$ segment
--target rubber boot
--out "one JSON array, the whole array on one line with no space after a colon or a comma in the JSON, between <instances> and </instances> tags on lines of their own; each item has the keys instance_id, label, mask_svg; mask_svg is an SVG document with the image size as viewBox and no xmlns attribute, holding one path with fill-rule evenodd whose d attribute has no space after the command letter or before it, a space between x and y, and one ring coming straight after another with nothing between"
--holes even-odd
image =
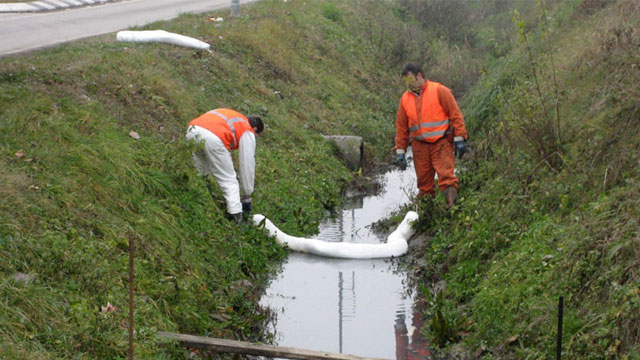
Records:
<instances>
[{"instance_id":1,"label":"rubber boot","mask_svg":"<svg viewBox=\"0 0 640 360\"><path fill-rule=\"evenodd\" d=\"M243 214L241 213L231 214L227 213L227 218L231 221L233 221L239 224L243 222Z\"/></svg>"},{"instance_id":2,"label":"rubber boot","mask_svg":"<svg viewBox=\"0 0 640 360\"><path fill-rule=\"evenodd\" d=\"M457 188L453 186L448 186L443 192L447 207L448 208L449 208L454 205L457 198L457 194L458 192Z\"/></svg>"}]
</instances>

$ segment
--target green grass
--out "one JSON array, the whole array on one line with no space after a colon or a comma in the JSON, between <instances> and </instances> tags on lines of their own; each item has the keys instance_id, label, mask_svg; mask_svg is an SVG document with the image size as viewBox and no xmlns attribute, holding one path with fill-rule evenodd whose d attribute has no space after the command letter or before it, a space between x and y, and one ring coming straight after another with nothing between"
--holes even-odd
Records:
<instances>
[{"instance_id":1,"label":"green grass","mask_svg":"<svg viewBox=\"0 0 640 360\"><path fill-rule=\"evenodd\" d=\"M228 107L262 115L268 127L258 141L255 212L265 214L290 234L314 233L321 218L339 203L343 186L352 176L332 147L319 134L358 134L365 138L369 156L388 155L399 83L394 71L378 61L380 52L362 40L367 9L329 3L266 1L244 8L242 17L217 24L206 20L212 16L228 17L226 12L182 16L173 21L148 25L142 29L161 28L201 39L212 44L213 54L162 44L117 43L113 34L60 46L29 55L0 59L0 232L0 358L125 358L127 347L127 241L136 238L136 353L139 358L182 358L180 346L159 347L155 331L171 331L250 341L270 341L263 328L271 316L256 304L272 266L286 255L260 229L235 225L224 218L224 202L219 190L210 197L204 179L197 176L184 135L188 121L215 107ZM398 27L402 23L378 4L376 9ZM116 312L104 313L99 310L109 302L117 307ZM29 283L15 279L22 274L30 275ZM133 130L140 135L139 141L128 135Z\"/></svg>"},{"instance_id":2,"label":"green grass","mask_svg":"<svg viewBox=\"0 0 640 360\"><path fill-rule=\"evenodd\" d=\"M485 359L547 359L555 356L556 319L558 296L565 296L563 357L586 359L640 358L637 314L640 309L640 275L637 270L640 259L638 230L640 142L638 136L639 83L638 28L640 21L637 1L568 1L560 3L550 15L550 21L528 29L543 98L539 97L524 43L514 44L514 51L495 62L486 75L464 99L463 108L472 135L475 152L462 163L468 170L461 175L461 201L452 212L445 212L442 204L421 209L422 218L431 217L421 227L433 237L426 254L425 283L445 279L447 286L442 298L435 302L426 285L422 295L434 305L423 314L430 317L442 308L446 322L422 330L436 339L453 329L458 335L454 342L462 342L470 352L482 353ZM541 103L553 110L554 100L553 71L559 84L560 116L558 162L545 162L540 144L558 137L558 127L543 127ZM543 34L551 34L551 51Z\"/></svg>"},{"instance_id":3,"label":"green grass","mask_svg":"<svg viewBox=\"0 0 640 360\"><path fill-rule=\"evenodd\" d=\"M192 147L183 140L187 121L214 107L227 107L264 116L268 128L258 140L255 211L267 215L286 232L299 235L315 232L319 220L339 203L341 188L354 177L320 134L363 135L369 159L388 161L394 133L394 117L402 86L398 74L405 61L422 61L428 77L451 87L460 99L474 149L462 162L460 202L452 211L446 211L441 197L417 205L422 220L417 229L431 237L416 278L428 325L421 330L446 349L456 342L487 359L546 359L554 356L556 298L565 296L564 357L587 359L640 358L639 314L639 141L638 4L632 0L582 0L515 1L531 50L531 58L503 1L462 2L455 15L470 23L458 29L440 21L433 30L400 2L270 1L245 6L241 18L227 19L227 11L185 16L140 28L162 29L198 38L212 45L213 54L162 44L117 43L111 34L30 54L0 59L0 345L0 357L12 359L122 358L126 357L127 240L136 238L136 351L139 358L180 358L186 355L177 345L161 347L154 333L161 330L254 341L271 341L264 329L271 315L256 304L270 272L285 255L260 229L232 224L224 218L224 202L218 190L211 197L191 162ZM431 283L445 279L445 290L434 297ZM552 110L559 99L560 117L545 115L542 106ZM100 312L108 302L116 306L116 312ZM224 16L222 24L207 21L211 16ZM545 21L541 9L543 3L551 9ZM133 130L140 135L139 141L128 135Z\"/></svg>"}]
</instances>

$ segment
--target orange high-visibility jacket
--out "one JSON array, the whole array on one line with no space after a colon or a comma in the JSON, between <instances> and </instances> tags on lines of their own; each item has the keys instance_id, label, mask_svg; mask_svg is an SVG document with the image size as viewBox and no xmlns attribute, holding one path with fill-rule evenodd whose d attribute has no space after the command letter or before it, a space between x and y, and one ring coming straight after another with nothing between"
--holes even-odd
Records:
<instances>
[{"instance_id":1,"label":"orange high-visibility jacket","mask_svg":"<svg viewBox=\"0 0 640 360\"><path fill-rule=\"evenodd\" d=\"M228 150L234 149L238 149L239 141L245 131L254 131L247 118L239 112L229 109L222 108L213 110L206 113L193 120L189 124L190 126L195 125L210 131L222 140Z\"/></svg>"},{"instance_id":2,"label":"orange high-visibility jacket","mask_svg":"<svg viewBox=\"0 0 640 360\"><path fill-rule=\"evenodd\" d=\"M418 116L414 97L415 95L408 91L404 93L401 99L401 104L405 110L408 120L408 126L411 138L430 143L435 142L444 136L451 123L444 109L440 103L437 90L441 83L429 81L421 96L422 105L419 117Z\"/></svg>"}]
</instances>

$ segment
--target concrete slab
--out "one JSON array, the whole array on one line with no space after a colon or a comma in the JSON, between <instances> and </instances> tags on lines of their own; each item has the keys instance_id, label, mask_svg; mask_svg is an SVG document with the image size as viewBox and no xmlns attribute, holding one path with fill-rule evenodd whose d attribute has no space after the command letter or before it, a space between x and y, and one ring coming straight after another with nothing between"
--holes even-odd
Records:
<instances>
[{"instance_id":1,"label":"concrete slab","mask_svg":"<svg viewBox=\"0 0 640 360\"><path fill-rule=\"evenodd\" d=\"M58 0L44 0L42 1L52 5L57 8L65 8L69 7L69 4L66 3Z\"/></svg>"},{"instance_id":2,"label":"concrete slab","mask_svg":"<svg viewBox=\"0 0 640 360\"><path fill-rule=\"evenodd\" d=\"M81 6L85 4L81 2L76 0L62 0L67 3L72 7Z\"/></svg>"},{"instance_id":3,"label":"concrete slab","mask_svg":"<svg viewBox=\"0 0 640 360\"><path fill-rule=\"evenodd\" d=\"M341 152L345 159L348 166L353 170L359 169L362 163L363 157L363 138L358 136L329 135L322 135L325 139L333 142Z\"/></svg>"},{"instance_id":4,"label":"concrete slab","mask_svg":"<svg viewBox=\"0 0 640 360\"><path fill-rule=\"evenodd\" d=\"M58 8L54 5L43 1L34 1L36 2L32 2L31 4L37 7L43 8L43 10L54 10Z\"/></svg>"},{"instance_id":5,"label":"concrete slab","mask_svg":"<svg viewBox=\"0 0 640 360\"><path fill-rule=\"evenodd\" d=\"M16 3L0 3L0 13L9 13L32 12L52 11L75 7L102 4L118 0L39 0L39 1Z\"/></svg>"},{"instance_id":6,"label":"concrete slab","mask_svg":"<svg viewBox=\"0 0 640 360\"><path fill-rule=\"evenodd\" d=\"M0 4L0 12L29 12L40 11L40 9L30 3L2 3L4 4Z\"/></svg>"}]
</instances>

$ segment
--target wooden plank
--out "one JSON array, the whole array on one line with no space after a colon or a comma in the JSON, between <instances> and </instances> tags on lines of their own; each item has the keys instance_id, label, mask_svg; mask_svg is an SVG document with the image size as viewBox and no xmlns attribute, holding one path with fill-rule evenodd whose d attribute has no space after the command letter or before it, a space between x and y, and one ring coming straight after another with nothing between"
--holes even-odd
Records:
<instances>
[{"instance_id":1,"label":"wooden plank","mask_svg":"<svg viewBox=\"0 0 640 360\"><path fill-rule=\"evenodd\" d=\"M305 360L385 360L378 358L362 357L344 354L293 348L289 347L282 347L262 344L231 340L174 333L162 332L158 332L159 337L168 340L179 341L183 346L191 348L211 350L225 352L242 354Z\"/></svg>"}]
</instances>

